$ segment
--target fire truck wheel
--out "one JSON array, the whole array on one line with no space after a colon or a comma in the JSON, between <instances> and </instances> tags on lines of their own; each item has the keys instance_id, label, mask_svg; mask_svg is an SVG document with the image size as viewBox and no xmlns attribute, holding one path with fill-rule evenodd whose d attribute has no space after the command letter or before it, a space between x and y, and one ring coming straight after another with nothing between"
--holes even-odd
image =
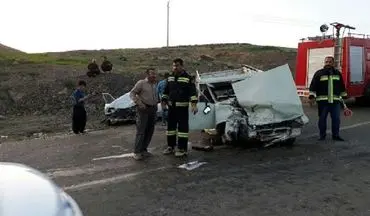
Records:
<instances>
[{"instance_id":1,"label":"fire truck wheel","mask_svg":"<svg viewBox=\"0 0 370 216\"><path fill-rule=\"evenodd\" d=\"M357 97L355 101L356 105L362 106L366 106L370 104L370 98L367 96L363 96L361 97Z\"/></svg>"},{"instance_id":2,"label":"fire truck wheel","mask_svg":"<svg viewBox=\"0 0 370 216\"><path fill-rule=\"evenodd\" d=\"M370 83L368 83L365 87L364 89L363 96L359 97L357 97L355 101L356 105L365 106L369 106L370 104Z\"/></svg>"}]
</instances>

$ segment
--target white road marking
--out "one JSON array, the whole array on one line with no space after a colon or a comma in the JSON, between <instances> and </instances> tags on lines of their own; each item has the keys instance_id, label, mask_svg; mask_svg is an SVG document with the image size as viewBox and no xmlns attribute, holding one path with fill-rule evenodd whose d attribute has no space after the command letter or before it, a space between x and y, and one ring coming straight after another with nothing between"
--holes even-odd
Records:
<instances>
[{"instance_id":1,"label":"white road marking","mask_svg":"<svg viewBox=\"0 0 370 216\"><path fill-rule=\"evenodd\" d=\"M113 155L104 157L96 158L92 159L92 161L103 160L107 159L111 159L124 158L133 157L134 153L125 153L123 154L117 155Z\"/></svg>"},{"instance_id":2,"label":"white road marking","mask_svg":"<svg viewBox=\"0 0 370 216\"><path fill-rule=\"evenodd\" d=\"M125 163L123 164L114 164L113 166L110 164L100 165L102 166L93 165L93 167L91 167L91 165L73 168L72 169L68 168L60 168L50 170L45 174L51 178L64 177L71 177L86 174L91 174L89 175L99 172L120 168L124 168L128 167L132 165L132 163Z\"/></svg>"},{"instance_id":3,"label":"white road marking","mask_svg":"<svg viewBox=\"0 0 370 216\"><path fill-rule=\"evenodd\" d=\"M67 191L77 191L86 189L94 187L94 186L103 185L115 183L118 183L130 178L140 175L148 173L166 169L171 167L167 167L163 166L158 168L141 171L129 173L112 177L98 180L89 181L73 185L64 187L63 189Z\"/></svg>"},{"instance_id":4,"label":"white road marking","mask_svg":"<svg viewBox=\"0 0 370 216\"><path fill-rule=\"evenodd\" d=\"M105 160L110 159L125 158L133 157L134 153L122 153L124 154L116 155L109 155L104 157L94 158L93 157L92 161ZM148 148L148 152L149 150L150 152L157 149L158 148ZM125 150L127 150L126 148Z\"/></svg>"},{"instance_id":5,"label":"white road marking","mask_svg":"<svg viewBox=\"0 0 370 216\"><path fill-rule=\"evenodd\" d=\"M341 131L350 129L363 126L370 124L370 121L365 121L367 122L362 122L355 124L347 126L341 127L340 130ZM306 139L311 138L319 135L317 134L319 133L313 133L315 134L306 135L308 136L303 136L302 139ZM331 130L327 130L327 134L331 134Z\"/></svg>"}]
</instances>

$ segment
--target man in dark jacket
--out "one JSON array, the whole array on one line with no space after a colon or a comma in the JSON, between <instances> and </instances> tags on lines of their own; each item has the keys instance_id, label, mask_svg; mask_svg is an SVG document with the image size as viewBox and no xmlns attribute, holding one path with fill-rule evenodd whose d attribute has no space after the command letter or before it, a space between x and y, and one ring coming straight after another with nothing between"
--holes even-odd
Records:
<instances>
[{"instance_id":1,"label":"man in dark jacket","mask_svg":"<svg viewBox=\"0 0 370 216\"><path fill-rule=\"evenodd\" d=\"M91 95L86 95L85 90L86 86L86 82L82 80L81 79L78 83L76 90L74 91L72 95L73 103L72 124L72 129L75 134L84 133L85 133L85 129L87 118L86 110L85 109L85 102L90 96Z\"/></svg>"},{"instance_id":2,"label":"man in dark jacket","mask_svg":"<svg viewBox=\"0 0 370 216\"><path fill-rule=\"evenodd\" d=\"M89 63L87 68L88 68L87 76L88 75L90 77L95 77L95 76L100 74L100 70L98 64L97 64L95 59L92 59L91 63Z\"/></svg>"},{"instance_id":3,"label":"man in dark jacket","mask_svg":"<svg viewBox=\"0 0 370 216\"><path fill-rule=\"evenodd\" d=\"M164 152L164 154L173 154L174 152L176 157L181 157L187 155L188 142L189 122L189 105L191 102L191 111L195 114L198 112L197 105L198 100L196 88L194 82L192 82L191 76L184 70L183 65L183 59L175 59L173 62L173 71L167 79L167 83L164 90L163 94L162 99L163 106L168 106L168 115L167 136L167 140L168 148ZM177 139L178 141L178 150L175 152L175 149Z\"/></svg>"},{"instance_id":4,"label":"man in dark jacket","mask_svg":"<svg viewBox=\"0 0 370 216\"><path fill-rule=\"evenodd\" d=\"M330 56L325 58L325 64L324 68L317 71L314 75L309 88L310 92L309 98L312 102L315 98L318 105L318 110L319 120L318 125L320 132L320 136L319 140L326 140L327 118L328 114L330 113L332 122L332 136L333 140L338 141L345 141L339 136L340 122L340 114L341 108L343 104L343 97L346 97L347 95L344 82L340 71L334 68L334 58Z\"/></svg>"},{"instance_id":5,"label":"man in dark jacket","mask_svg":"<svg viewBox=\"0 0 370 216\"><path fill-rule=\"evenodd\" d=\"M104 59L101 65L101 67L102 71L106 73L107 72L111 72L111 71L113 67L112 63L108 60L106 56L103 57Z\"/></svg>"}]
</instances>

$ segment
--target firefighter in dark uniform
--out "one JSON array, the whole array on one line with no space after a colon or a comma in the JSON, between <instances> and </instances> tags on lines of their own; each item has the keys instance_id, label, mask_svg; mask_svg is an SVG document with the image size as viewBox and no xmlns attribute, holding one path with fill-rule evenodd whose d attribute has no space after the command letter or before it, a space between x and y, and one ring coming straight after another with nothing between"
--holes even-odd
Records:
<instances>
[{"instance_id":1,"label":"firefighter in dark uniform","mask_svg":"<svg viewBox=\"0 0 370 216\"><path fill-rule=\"evenodd\" d=\"M175 156L180 157L187 155L188 142L189 122L189 104L191 104L191 111L195 114L198 112L197 105L198 100L197 93L194 81L188 73L184 70L183 65L183 59L175 59L173 62L173 70L167 79L167 84L164 90L162 98L162 106L168 106L167 142L168 146L163 153L167 155L175 153ZM176 142L178 140L177 150L175 152Z\"/></svg>"},{"instance_id":2,"label":"firefighter in dark uniform","mask_svg":"<svg viewBox=\"0 0 370 216\"><path fill-rule=\"evenodd\" d=\"M332 139L336 141L345 141L339 136L341 108L343 105L343 98L348 97L345 89L345 85L340 71L334 68L334 58L330 56L325 58L325 64L324 68L319 70L315 73L310 85L309 89L310 93L309 98L312 102L315 98L318 106L318 110L319 120L318 125L320 132L320 136L319 140L326 140L327 118L329 112L331 117L332 123Z\"/></svg>"}]
</instances>

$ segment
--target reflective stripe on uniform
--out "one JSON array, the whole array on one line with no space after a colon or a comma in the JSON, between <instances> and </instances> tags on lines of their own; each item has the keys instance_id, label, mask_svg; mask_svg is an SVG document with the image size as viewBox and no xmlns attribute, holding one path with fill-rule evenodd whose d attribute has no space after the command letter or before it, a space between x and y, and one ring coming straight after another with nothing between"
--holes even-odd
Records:
<instances>
[{"instance_id":1,"label":"reflective stripe on uniform","mask_svg":"<svg viewBox=\"0 0 370 216\"><path fill-rule=\"evenodd\" d=\"M328 86L328 103L333 103L333 99L334 101L333 96L334 96L333 93L334 89L333 88L333 76L331 75L329 75Z\"/></svg>"},{"instance_id":2,"label":"reflective stripe on uniform","mask_svg":"<svg viewBox=\"0 0 370 216\"><path fill-rule=\"evenodd\" d=\"M340 100L343 99L339 96L335 96L334 94L333 99L334 100Z\"/></svg>"},{"instance_id":3,"label":"reflective stripe on uniform","mask_svg":"<svg viewBox=\"0 0 370 216\"><path fill-rule=\"evenodd\" d=\"M185 107L189 106L189 102L176 102L175 105L177 107Z\"/></svg>"},{"instance_id":4,"label":"reflective stripe on uniform","mask_svg":"<svg viewBox=\"0 0 370 216\"><path fill-rule=\"evenodd\" d=\"M167 80L169 82L175 81L175 78L173 77L168 77Z\"/></svg>"},{"instance_id":5,"label":"reflective stripe on uniform","mask_svg":"<svg viewBox=\"0 0 370 216\"><path fill-rule=\"evenodd\" d=\"M183 77L179 77L177 81L180 82L188 83L189 82L189 78Z\"/></svg>"},{"instance_id":6,"label":"reflective stripe on uniform","mask_svg":"<svg viewBox=\"0 0 370 216\"><path fill-rule=\"evenodd\" d=\"M176 102L175 105L172 101L168 101L168 105L170 106L183 107L188 107L189 106L189 102Z\"/></svg>"},{"instance_id":7,"label":"reflective stripe on uniform","mask_svg":"<svg viewBox=\"0 0 370 216\"><path fill-rule=\"evenodd\" d=\"M180 132L177 133L177 134L179 138L188 138L188 133Z\"/></svg>"},{"instance_id":8,"label":"reflective stripe on uniform","mask_svg":"<svg viewBox=\"0 0 370 216\"><path fill-rule=\"evenodd\" d=\"M331 75L332 79L335 80L340 80L340 76L338 75Z\"/></svg>"},{"instance_id":9,"label":"reflective stripe on uniform","mask_svg":"<svg viewBox=\"0 0 370 216\"><path fill-rule=\"evenodd\" d=\"M317 98L316 96L316 101L329 101L329 97L327 96L318 96ZM341 97L339 96L335 96L335 94L332 98L332 101L337 100L341 100Z\"/></svg>"},{"instance_id":10,"label":"reflective stripe on uniform","mask_svg":"<svg viewBox=\"0 0 370 216\"><path fill-rule=\"evenodd\" d=\"M324 75L320 77L320 81L326 81L330 79L330 77L334 80L340 80L340 76L338 75L332 75L326 76L328 75Z\"/></svg>"},{"instance_id":11,"label":"reflective stripe on uniform","mask_svg":"<svg viewBox=\"0 0 370 216\"><path fill-rule=\"evenodd\" d=\"M166 131L166 135L169 136L176 136L176 130L171 130L173 131Z\"/></svg>"},{"instance_id":12,"label":"reflective stripe on uniform","mask_svg":"<svg viewBox=\"0 0 370 216\"><path fill-rule=\"evenodd\" d=\"M326 75L324 75L320 77L320 81L327 81L328 80L328 76Z\"/></svg>"}]
</instances>

